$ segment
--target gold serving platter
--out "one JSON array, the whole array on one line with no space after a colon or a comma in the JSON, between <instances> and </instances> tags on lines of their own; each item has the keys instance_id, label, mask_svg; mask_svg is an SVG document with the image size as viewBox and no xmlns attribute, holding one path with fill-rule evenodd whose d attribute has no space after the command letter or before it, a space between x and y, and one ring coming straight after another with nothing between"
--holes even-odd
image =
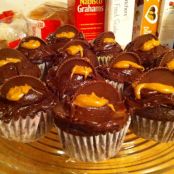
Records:
<instances>
[{"instance_id":1,"label":"gold serving platter","mask_svg":"<svg viewBox=\"0 0 174 174\"><path fill-rule=\"evenodd\" d=\"M133 173L137 174L141 173L162 174L174 174L174 143L162 143L160 144L153 141L149 141L138 137L130 131L127 134L123 145L121 150L117 156L109 160L101 162L95 163L88 163L76 162L69 159L62 149L61 145L58 139L57 133L55 129L54 129L43 138L38 141L33 143L25 144L8 141L2 138L0 140L0 174L66 174L122 174L126 174Z\"/></svg>"}]
</instances>

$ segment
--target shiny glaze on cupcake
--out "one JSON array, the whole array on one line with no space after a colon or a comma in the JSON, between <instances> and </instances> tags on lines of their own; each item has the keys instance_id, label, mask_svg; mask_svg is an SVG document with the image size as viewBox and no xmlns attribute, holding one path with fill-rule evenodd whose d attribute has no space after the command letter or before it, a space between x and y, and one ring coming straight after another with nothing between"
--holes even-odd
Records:
<instances>
[{"instance_id":1,"label":"shiny glaze on cupcake","mask_svg":"<svg viewBox=\"0 0 174 174\"><path fill-rule=\"evenodd\" d=\"M162 58L159 64L160 67L165 67L169 69L170 71L174 71L174 50L171 50L167 52Z\"/></svg>"},{"instance_id":2,"label":"shiny glaze on cupcake","mask_svg":"<svg viewBox=\"0 0 174 174\"><path fill-rule=\"evenodd\" d=\"M55 61L54 60L55 52L41 39L37 37L33 36L30 36L23 38L20 43L18 47L18 51L19 49L32 63L39 64L47 62L51 63Z\"/></svg>"},{"instance_id":3,"label":"shiny glaze on cupcake","mask_svg":"<svg viewBox=\"0 0 174 174\"><path fill-rule=\"evenodd\" d=\"M98 71L100 75L106 79L122 83L126 83L130 84L143 73L144 69L144 68L141 64L141 62L139 57L137 54L130 52L125 52L121 53L110 61L108 66L101 66L97 68Z\"/></svg>"},{"instance_id":4,"label":"shiny glaze on cupcake","mask_svg":"<svg viewBox=\"0 0 174 174\"><path fill-rule=\"evenodd\" d=\"M68 59L64 61L63 62L56 70L54 66L52 69L50 69L46 80L48 85L54 92L58 93L61 100L67 98L71 97L72 95L79 86L83 83L94 80L95 80L101 77L97 74L93 66L85 59L74 58L72 59Z\"/></svg>"},{"instance_id":5,"label":"shiny glaze on cupcake","mask_svg":"<svg viewBox=\"0 0 174 174\"><path fill-rule=\"evenodd\" d=\"M117 43L113 32L104 32L100 34L96 37L96 38L93 43L93 47L94 51L96 54L97 58L102 60L103 59L107 59L105 60L110 61L113 57L117 56L120 52L122 52L121 46Z\"/></svg>"},{"instance_id":6,"label":"shiny glaze on cupcake","mask_svg":"<svg viewBox=\"0 0 174 174\"><path fill-rule=\"evenodd\" d=\"M110 85L105 82L101 81L94 81L83 85L77 90L70 103L63 104L58 102L54 110L55 114L55 123L58 127L67 132L77 135L91 135L104 134L107 132L113 132L118 131L123 128L128 118L128 114L124 105L123 101L120 97L116 89L115 89Z\"/></svg>"},{"instance_id":7,"label":"shiny glaze on cupcake","mask_svg":"<svg viewBox=\"0 0 174 174\"><path fill-rule=\"evenodd\" d=\"M133 52L137 53L140 57L143 65L146 69L149 69L156 66L160 60L163 55L165 54L168 49L168 48L165 47L161 45L157 37L151 34L145 34L140 36L139 36L131 42L126 46L125 51Z\"/></svg>"},{"instance_id":8,"label":"shiny glaze on cupcake","mask_svg":"<svg viewBox=\"0 0 174 174\"><path fill-rule=\"evenodd\" d=\"M47 39L47 43L56 51L63 47L65 44L71 40L75 39L79 39L84 40L84 37L82 33L74 26L67 24L68 25L64 25L58 28L53 34L49 35Z\"/></svg>"},{"instance_id":9,"label":"shiny glaze on cupcake","mask_svg":"<svg viewBox=\"0 0 174 174\"><path fill-rule=\"evenodd\" d=\"M75 40L70 41L63 46L65 47L62 47L59 51L58 55L58 59L59 59L57 63L61 63L63 60L72 58L76 57L74 58L84 58L88 61L94 66L98 66L98 64L97 59L95 54L91 49L90 45L85 41L75 39Z\"/></svg>"},{"instance_id":10,"label":"shiny glaze on cupcake","mask_svg":"<svg viewBox=\"0 0 174 174\"><path fill-rule=\"evenodd\" d=\"M0 50L0 75L1 73L0 80L0 84L2 84L8 79L14 76L23 75L29 75L37 77L40 77L41 73L38 67L37 66L32 64L23 54L18 51L14 49L9 48L5 48Z\"/></svg>"},{"instance_id":11,"label":"shiny glaze on cupcake","mask_svg":"<svg viewBox=\"0 0 174 174\"><path fill-rule=\"evenodd\" d=\"M134 115L139 115L139 116L151 119L170 121L174 121L174 95L173 97L174 91L174 76L173 72L172 72L166 68L155 68L143 74L137 81L133 83L132 87L128 87L125 91L125 96L130 109L130 112Z\"/></svg>"},{"instance_id":12,"label":"shiny glaze on cupcake","mask_svg":"<svg viewBox=\"0 0 174 174\"><path fill-rule=\"evenodd\" d=\"M54 105L54 98L52 94L47 88L44 83L43 83L39 80L31 76L19 76L8 79L4 84L3 84L0 90L0 119L3 121L8 123L12 119L17 120L20 118L25 118L28 116L32 118L36 116L47 114L52 115L52 109Z\"/></svg>"}]
</instances>

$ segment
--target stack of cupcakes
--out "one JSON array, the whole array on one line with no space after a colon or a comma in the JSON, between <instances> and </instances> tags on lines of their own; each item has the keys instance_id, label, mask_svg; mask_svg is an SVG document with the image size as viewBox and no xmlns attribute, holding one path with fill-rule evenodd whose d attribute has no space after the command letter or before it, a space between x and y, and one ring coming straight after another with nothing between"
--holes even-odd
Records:
<instances>
[{"instance_id":1,"label":"stack of cupcakes","mask_svg":"<svg viewBox=\"0 0 174 174\"><path fill-rule=\"evenodd\" d=\"M54 97L43 82L42 83L40 79L41 75L40 69L35 65L30 62L23 54L18 51L13 49L8 48L0 50L0 70L1 74L0 83L1 84L0 91L0 135L5 138L11 140L22 142L31 142L36 140L44 135L52 128L53 124L53 115Z\"/></svg>"}]
</instances>

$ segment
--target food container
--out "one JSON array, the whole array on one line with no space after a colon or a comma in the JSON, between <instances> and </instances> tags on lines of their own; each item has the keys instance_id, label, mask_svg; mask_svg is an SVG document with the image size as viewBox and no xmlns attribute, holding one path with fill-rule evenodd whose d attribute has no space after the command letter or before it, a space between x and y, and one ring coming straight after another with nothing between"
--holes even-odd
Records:
<instances>
[{"instance_id":1,"label":"food container","mask_svg":"<svg viewBox=\"0 0 174 174\"><path fill-rule=\"evenodd\" d=\"M83 32L87 40L92 40L100 33L104 31L104 25L105 7L105 0L90 1L82 0L68 0L68 7L70 23L71 24L75 25L79 30Z\"/></svg>"},{"instance_id":2,"label":"food container","mask_svg":"<svg viewBox=\"0 0 174 174\"><path fill-rule=\"evenodd\" d=\"M34 9L35 10L30 11L27 17L29 24L29 30L28 34L31 35L37 36L43 38L41 39L46 39L48 35L52 33L61 25L66 24L68 19L67 16L67 6L65 3L53 2L55 3L48 2L50 3L46 3L42 4Z\"/></svg>"},{"instance_id":3,"label":"food container","mask_svg":"<svg viewBox=\"0 0 174 174\"><path fill-rule=\"evenodd\" d=\"M0 14L0 48L9 47L13 48L17 46L19 42L19 40L26 36L28 31L27 21L24 16L20 13L9 10L10 11L5 11Z\"/></svg>"},{"instance_id":4,"label":"food container","mask_svg":"<svg viewBox=\"0 0 174 174\"><path fill-rule=\"evenodd\" d=\"M158 22L159 20L159 15L161 0L138 0L136 1L135 12L134 22L133 33L133 38L135 38L140 35L145 34L151 33L155 35L156 35Z\"/></svg>"}]
</instances>

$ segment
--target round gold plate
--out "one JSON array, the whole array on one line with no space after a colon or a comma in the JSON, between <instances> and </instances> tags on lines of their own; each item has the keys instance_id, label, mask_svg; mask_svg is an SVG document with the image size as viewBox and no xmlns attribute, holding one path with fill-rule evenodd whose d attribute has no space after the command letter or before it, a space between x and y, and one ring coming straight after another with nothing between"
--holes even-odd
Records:
<instances>
[{"instance_id":1,"label":"round gold plate","mask_svg":"<svg viewBox=\"0 0 174 174\"><path fill-rule=\"evenodd\" d=\"M128 132L124 143L121 150L117 156L109 160L97 163L88 163L76 162L69 160L68 156L63 151L58 138L56 130L53 130L42 139L37 142L32 143L28 144L17 143L5 140L1 138L0 141L0 174L118 174L140 173L163 174L174 174L174 143L163 143L159 144L155 142L142 139L138 137L131 132Z\"/></svg>"}]
</instances>

